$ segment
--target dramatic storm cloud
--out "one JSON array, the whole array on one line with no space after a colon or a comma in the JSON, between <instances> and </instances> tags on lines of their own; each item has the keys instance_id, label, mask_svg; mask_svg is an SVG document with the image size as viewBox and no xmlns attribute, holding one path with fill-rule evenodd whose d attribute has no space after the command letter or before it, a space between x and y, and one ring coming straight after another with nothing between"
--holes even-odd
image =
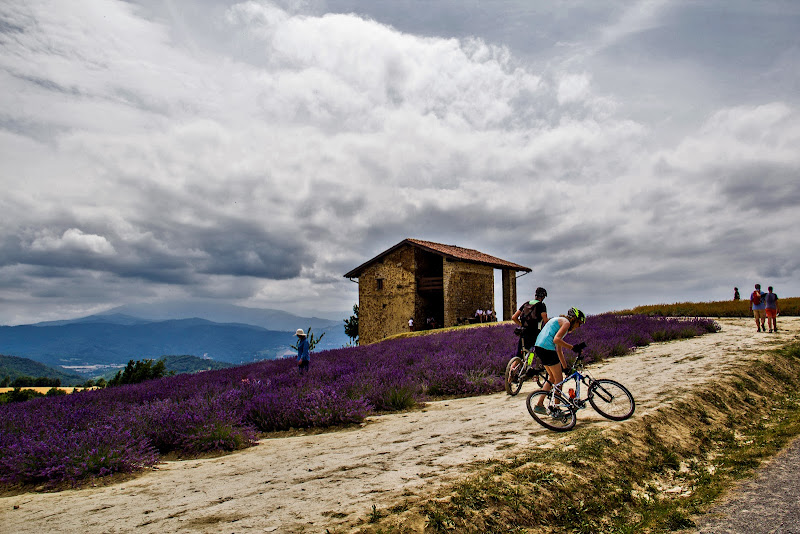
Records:
<instances>
[{"instance_id":1,"label":"dramatic storm cloud","mask_svg":"<svg viewBox=\"0 0 800 534\"><path fill-rule=\"evenodd\" d=\"M781 296L800 295L798 248L800 151L800 5L784 1L608 2L347 1L101 0L73 3L38 0L4 0L0 8L0 325L85 315L125 303L182 298L201 298L338 318L357 301L357 286L341 275L407 237L474 248L534 269L517 282L522 299L538 285L547 287L555 310L577 304L592 313L647 303L731 298L733 286L773 285Z\"/></svg>"}]
</instances>

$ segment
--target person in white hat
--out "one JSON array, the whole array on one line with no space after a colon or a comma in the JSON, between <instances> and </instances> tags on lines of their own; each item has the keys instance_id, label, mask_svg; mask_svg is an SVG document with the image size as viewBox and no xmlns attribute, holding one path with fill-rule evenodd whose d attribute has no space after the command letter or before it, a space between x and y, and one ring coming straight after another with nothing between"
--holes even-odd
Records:
<instances>
[{"instance_id":1,"label":"person in white hat","mask_svg":"<svg viewBox=\"0 0 800 534\"><path fill-rule=\"evenodd\" d=\"M305 333L302 329L297 329L296 334L298 338L297 348L298 352L298 356L297 360L299 372L301 374L309 371L310 363L310 347L309 342Z\"/></svg>"}]
</instances>

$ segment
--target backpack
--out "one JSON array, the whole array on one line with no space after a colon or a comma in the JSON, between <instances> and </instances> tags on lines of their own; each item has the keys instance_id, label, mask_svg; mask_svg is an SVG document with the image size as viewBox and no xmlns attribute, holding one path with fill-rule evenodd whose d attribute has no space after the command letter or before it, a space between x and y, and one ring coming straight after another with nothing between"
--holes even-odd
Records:
<instances>
[{"instance_id":1,"label":"backpack","mask_svg":"<svg viewBox=\"0 0 800 534\"><path fill-rule=\"evenodd\" d=\"M520 318L523 328L535 328L536 330L540 330L540 318L534 316L536 305L541 301L533 300L525 303L523 306Z\"/></svg>"},{"instance_id":2,"label":"backpack","mask_svg":"<svg viewBox=\"0 0 800 534\"><path fill-rule=\"evenodd\" d=\"M756 291L752 292L751 300L754 306L755 305L760 305L761 303L761 296L760 292Z\"/></svg>"}]
</instances>

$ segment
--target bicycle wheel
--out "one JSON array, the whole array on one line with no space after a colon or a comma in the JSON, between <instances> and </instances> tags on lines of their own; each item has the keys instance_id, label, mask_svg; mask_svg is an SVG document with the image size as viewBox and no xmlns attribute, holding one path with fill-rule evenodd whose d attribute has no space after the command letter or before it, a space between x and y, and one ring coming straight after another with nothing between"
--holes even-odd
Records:
<instances>
[{"instance_id":1,"label":"bicycle wheel","mask_svg":"<svg viewBox=\"0 0 800 534\"><path fill-rule=\"evenodd\" d=\"M635 402L633 396L626 388L616 381L603 379L593 381L589 388L588 399L593 408L601 415L606 418L617 421L625 420L629 418L633 415L635 408Z\"/></svg>"},{"instance_id":2,"label":"bicycle wheel","mask_svg":"<svg viewBox=\"0 0 800 534\"><path fill-rule=\"evenodd\" d=\"M548 429L559 432L568 431L574 428L577 420L575 410L561 395L552 391L537 390L530 394L527 398L526 402L527 408L531 416L540 424ZM543 407L547 413L537 413L535 409L538 404L540 399L543 399Z\"/></svg>"},{"instance_id":3,"label":"bicycle wheel","mask_svg":"<svg viewBox=\"0 0 800 534\"><path fill-rule=\"evenodd\" d=\"M514 357L508 362L505 374L505 385L507 394L514 396L518 394L521 389L524 379L521 374L524 367L522 359L519 357Z\"/></svg>"}]
</instances>

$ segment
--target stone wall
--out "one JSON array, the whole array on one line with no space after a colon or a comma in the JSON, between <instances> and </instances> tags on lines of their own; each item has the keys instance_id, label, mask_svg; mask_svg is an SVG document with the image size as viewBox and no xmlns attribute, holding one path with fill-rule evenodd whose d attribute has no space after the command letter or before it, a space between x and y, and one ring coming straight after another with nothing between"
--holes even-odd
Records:
<instances>
[{"instance_id":1,"label":"stone wall","mask_svg":"<svg viewBox=\"0 0 800 534\"><path fill-rule=\"evenodd\" d=\"M359 344L367 344L377 342L388 336L408 330L408 320L415 315L415 297L416 293L415 274L416 269L414 250L410 247L404 247L393 252L364 270L359 277Z\"/></svg>"},{"instance_id":2,"label":"stone wall","mask_svg":"<svg viewBox=\"0 0 800 534\"><path fill-rule=\"evenodd\" d=\"M516 271L505 269L502 272L503 311L502 320L510 320L513 315L517 310ZM498 314L498 320L501 318Z\"/></svg>"},{"instance_id":3,"label":"stone wall","mask_svg":"<svg viewBox=\"0 0 800 534\"><path fill-rule=\"evenodd\" d=\"M445 261L443 271L444 301L444 326L453 326L457 324L459 319L474 317L475 311L479 309L485 310L494 308L494 272L493 267L463 262Z\"/></svg>"}]
</instances>

